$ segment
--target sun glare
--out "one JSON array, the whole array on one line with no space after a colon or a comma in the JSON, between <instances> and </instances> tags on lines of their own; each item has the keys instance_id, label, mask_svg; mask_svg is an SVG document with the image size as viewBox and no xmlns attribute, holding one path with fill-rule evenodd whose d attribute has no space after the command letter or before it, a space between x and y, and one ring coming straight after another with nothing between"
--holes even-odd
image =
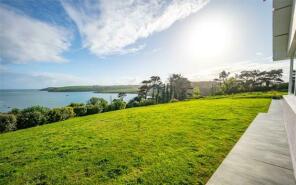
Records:
<instances>
[{"instance_id":1,"label":"sun glare","mask_svg":"<svg viewBox=\"0 0 296 185\"><path fill-rule=\"evenodd\" d=\"M190 26L188 30L183 34L182 42L184 47L183 49L186 55L190 57L197 58L210 58L222 56L228 52L231 39L231 29L229 25L226 20L220 19L206 19L201 22L196 22L196 24Z\"/></svg>"}]
</instances>

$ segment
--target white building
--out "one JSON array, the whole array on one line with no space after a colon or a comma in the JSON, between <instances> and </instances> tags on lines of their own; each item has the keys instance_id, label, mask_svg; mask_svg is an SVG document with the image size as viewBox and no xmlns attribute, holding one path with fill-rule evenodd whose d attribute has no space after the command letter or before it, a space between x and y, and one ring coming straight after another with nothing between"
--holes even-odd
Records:
<instances>
[{"instance_id":1,"label":"white building","mask_svg":"<svg viewBox=\"0 0 296 185\"><path fill-rule=\"evenodd\" d=\"M284 116L285 124L291 155L294 170L294 174L296 178L296 80L293 81L293 70L296 65L295 60L294 62L296 47L296 13L295 0L274 0L273 3L273 61L286 60L290 60L289 85L289 95L285 96L284 97L283 105L284 109Z\"/></svg>"}]
</instances>

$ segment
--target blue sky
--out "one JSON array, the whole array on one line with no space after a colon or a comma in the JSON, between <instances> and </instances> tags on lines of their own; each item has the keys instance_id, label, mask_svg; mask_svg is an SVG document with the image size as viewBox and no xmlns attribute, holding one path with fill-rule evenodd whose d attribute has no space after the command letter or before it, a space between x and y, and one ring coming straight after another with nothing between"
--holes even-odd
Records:
<instances>
[{"instance_id":1,"label":"blue sky","mask_svg":"<svg viewBox=\"0 0 296 185\"><path fill-rule=\"evenodd\" d=\"M41 1L35 0L0 0L0 89L33 88L42 88L50 86L136 84L152 75L159 75L164 81L171 73L180 73L194 81L214 79L221 70L227 70L233 73L243 70L256 69L266 70L282 68L286 71L284 76L286 80L288 61L272 62L272 1L248 0L130 0L117 0L45 0Z\"/></svg>"}]
</instances>

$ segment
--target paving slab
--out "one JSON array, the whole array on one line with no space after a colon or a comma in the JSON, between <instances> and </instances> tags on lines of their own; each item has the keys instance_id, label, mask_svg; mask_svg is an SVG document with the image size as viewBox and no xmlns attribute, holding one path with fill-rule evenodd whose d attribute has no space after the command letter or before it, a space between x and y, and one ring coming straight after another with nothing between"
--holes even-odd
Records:
<instances>
[{"instance_id":1,"label":"paving slab","mask_svg":"<svg viewBox=\"0 0 296 185\"><path fill-rule=\"evenodd\" d=\"M207 185L296 185L295 180L289 148L286 131L285 130L281 100L273 100L270 106L268 113L260 113L253 121L243 135L230 152L207 183Z\"/></svg>"}]
</instances>

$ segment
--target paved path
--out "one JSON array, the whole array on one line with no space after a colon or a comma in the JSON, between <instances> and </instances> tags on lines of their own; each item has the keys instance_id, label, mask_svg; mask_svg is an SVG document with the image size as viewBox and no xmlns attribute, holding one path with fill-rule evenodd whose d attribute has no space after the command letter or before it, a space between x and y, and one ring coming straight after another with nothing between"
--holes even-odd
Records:
<instances>
[{"instance_id":1,"label":"paved path","mask_svg":"<svg viewBox=\"0 0 296 185\"><path fill-rule=\"evenodd\" d=\"M281 100L273 100L268 113L260 113L255 119L228 155L216 171L206 185L296 185L293 173L292 164L290 156L288 143L284 125L282 108L282 104Z\"/></svg>"}]
</instances>

